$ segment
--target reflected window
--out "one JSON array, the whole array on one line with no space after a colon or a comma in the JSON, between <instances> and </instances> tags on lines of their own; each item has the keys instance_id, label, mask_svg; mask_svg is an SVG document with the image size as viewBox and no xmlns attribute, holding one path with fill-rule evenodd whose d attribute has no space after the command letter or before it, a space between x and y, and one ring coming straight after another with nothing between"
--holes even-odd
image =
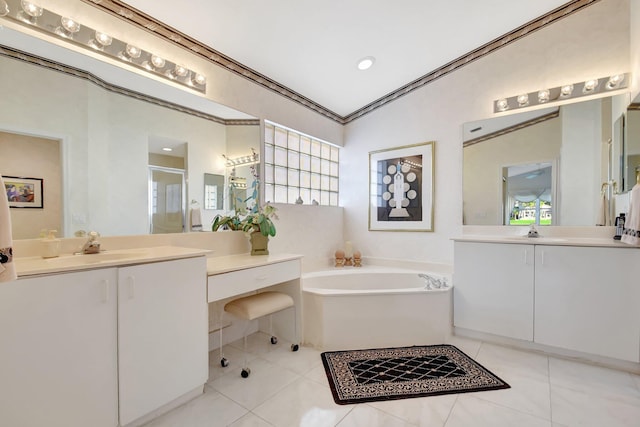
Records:
<instances>
[{"instance_id":1,"label":"reflected window","mask_svg":"<svg viewBox=\"0 0 640 427\"><path fill-rule=\"evenodd\" d=\"M339 194L339 147L329 143L270 122L265 122L265 178L265 194L264 201L293 204L297 203L312 204L315 200L319 205L338 206Z\"/></svg>"},{"instance_id":2,"label":"reflected window","mask_svg":"<svg viewBox=\"0 0 640 427\"><path fill-rule=\"evenodd\" d=\"M534 163L507 167L503 168L503 192L505 211L504 225L552 225L552 163Z\"/></svg>"}]
</instances>

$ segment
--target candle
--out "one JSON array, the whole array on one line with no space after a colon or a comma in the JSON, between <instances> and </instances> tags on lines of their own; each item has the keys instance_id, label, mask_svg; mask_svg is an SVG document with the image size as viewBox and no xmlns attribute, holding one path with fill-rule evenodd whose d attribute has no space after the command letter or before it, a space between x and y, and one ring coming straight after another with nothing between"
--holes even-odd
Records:
<instances>
[{"instance_id":1,"label":"candle","mask_svg":"<svg viewBox=\"0 0 640 427\"><path fill-rule=\"evenodd\" d=\"M345 257L348 258L352 258L353 256L353 249L352 244L350 241L346 241L345 244Z\"/></svg>"}]
</instances>

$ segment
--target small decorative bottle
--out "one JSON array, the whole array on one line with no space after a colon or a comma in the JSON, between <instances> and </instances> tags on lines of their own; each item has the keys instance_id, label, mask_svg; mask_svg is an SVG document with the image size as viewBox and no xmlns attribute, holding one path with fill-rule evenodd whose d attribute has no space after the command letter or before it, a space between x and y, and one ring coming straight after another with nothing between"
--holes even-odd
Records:
<instances>
[{"instance_id":1,"label":"small decorative bottle","mask_svg":"<svg viewBox=\"0 0 640 427\"><path fill-rule=\"evenodd\" d=\"M362 267L362 256L360 252L361 251L355 251L353 255L354 268L355 267Z\"/></svg>"},{"instance_id":2,"label":"small decorative bottle","mask_svg":"<svg viewBox=\"0 0 640 427\"><path fill-rule=\"evenodd\" d=\"M344 259L345 254L344 251L339 249L340 250L336 250L335 255L335 267L343 267L345 263L345 257Z\"/></svg>"}]
</instances>

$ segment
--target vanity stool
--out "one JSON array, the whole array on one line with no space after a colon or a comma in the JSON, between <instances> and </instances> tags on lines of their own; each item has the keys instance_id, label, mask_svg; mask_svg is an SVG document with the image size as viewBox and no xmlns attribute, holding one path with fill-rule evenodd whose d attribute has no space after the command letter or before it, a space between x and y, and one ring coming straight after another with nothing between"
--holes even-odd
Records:
<instances>
[{"instance_id":1,"label":"vanity stool","mask_svg":"<svg viewBox=\"0 0 640 427\"><path fill-rule=\"evenodd\" d=\"M244 366L241 372L241 376L246 379L250 373L247 361L247 333L250 321L268 315L270 324L271 344L277 344L277 337L273 336L272 319L273 314L288 308L293 307L294 325L294 339L297 339L297 322L296 308L292 297L284 293L280 292L268 291L236 299L225 304L221 317L222 318L226 312L246 321L246 324L243 336L244 344L243 350L244 354ZM221 366L224 367L228 366L228 360L223 356L222 327L220 330L220 346ZM296 343L291 345L291 351L298 351L299 347Z\"/></svg>"}]
</instances>

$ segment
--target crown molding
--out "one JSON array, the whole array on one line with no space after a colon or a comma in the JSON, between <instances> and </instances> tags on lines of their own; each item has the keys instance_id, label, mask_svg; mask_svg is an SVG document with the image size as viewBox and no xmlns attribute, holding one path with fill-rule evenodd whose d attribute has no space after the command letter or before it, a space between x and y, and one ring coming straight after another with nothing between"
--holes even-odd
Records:
<instances>
[{"instance_id":1,"label":"crown molding","mask_svg":"<svg viewBox=\"0 0 640 427\"><path fill-rule=\"evenodd\" d=\"M57 62L27 53L19 50L0 45L0 57L4 57L24 62L58 72L66 74L73 77L85 80L111 92L150 103L224 125L260 125L260 119L225 119L177 104L121 87L110 83L86 71Z\"/></svg>"},{"instance_id":2,"label":"crown molding","mask_svg":"<svg viewBox=\"0 0 640 427\"><path fill-rule=\"evenodd\" d=\"M201 57L278 94L342 125L349 123L381 107L479 59L530 34L602 0L573 0L509 32L401 87L355 111L345 116L341 116L306 97L250 68L154 18L118 0L81 0L84 2L109 13L135 26L143 29L173 44L188 50Z\"/></svg>"}]
</instances>

